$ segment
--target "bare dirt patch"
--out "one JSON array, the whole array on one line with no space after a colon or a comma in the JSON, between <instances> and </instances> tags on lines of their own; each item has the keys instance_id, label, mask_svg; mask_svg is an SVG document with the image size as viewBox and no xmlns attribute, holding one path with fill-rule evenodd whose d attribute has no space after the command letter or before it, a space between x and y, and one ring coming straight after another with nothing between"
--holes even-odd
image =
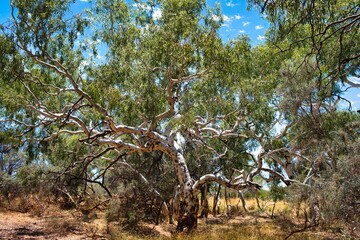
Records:
<instances>
[{"instance_id":1,"label":"bare dirt patch","mask_svg":"<svg viewBox=\"0 0 360 240\"><path fill-rule=\"evenodd\" d=\"M41 239L45 237L44 227L40 224L40 220L34 217L29 216L28 214L12 212L0 212L0 238L5 239L25 239L23 238Z\"/></svg>"},{"instance_id":2,"label":"bare dirt patch","mask_svg":"<svg viewBox=\"0 0 360 240\"><path fill-rule=\"evenodd\" d=\"M85 223L83 223L66 211L59 213L57 211L43 217L37 217L27 213L23 213L6 211L2 211L0 214L0 239L54 239L58 240L67 239L72 240L92 238L96 233L92 233L87 227ZM97 239L102 239L99 235Z\"/></svg>"}]
</instances>

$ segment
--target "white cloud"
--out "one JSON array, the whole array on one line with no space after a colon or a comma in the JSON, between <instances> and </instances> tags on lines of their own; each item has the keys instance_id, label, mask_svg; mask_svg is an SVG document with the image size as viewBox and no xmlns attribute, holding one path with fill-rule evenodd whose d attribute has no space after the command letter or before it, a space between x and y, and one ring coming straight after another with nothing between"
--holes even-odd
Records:
<instances>
[{"instance_id":1,"label":"white cloud","mask_svg":"<svg viewBox=\"0 0 360 240\"><path fill-rule=\"evenodd\" d=\"M228 2L226 2L226 6L231 7L233 7L238 5L240 4L234 4L231 0Z\"/></svg>"},{"instance_id":2,"label":"white cloud","mask_svg":"<svg viewBox=\"0 0 360 240\"><path fill-rule=\"evenodd\" d=\"M84 60L83 62L82 60L79 66L79 70L82 71L84 70L86 66L90 65L92 63L88 60Z\"/></svg>"},{"instance_id":3,"label":"white cloud","mask_svg":"<svg viewBox=\"0 0 360 240\"><path fill-rule=\"evenodd\" d=\"M80 0L80 2L88 2L88 0Z\"/></svg>"},{"instance_id":4,"label":"white cloud","mask_svg":"<svg viewBox=\"0 0 360 240\"><path fill-rule=\"evenodd\" d=\"M261 41L265 40L267 38L264 36L258 35L257 39Z\"/></svg>"},{"instance_id":5,"label":"white cloud","mask_svg":"<svg viewBox=\"0 0 360 240\"><path fill-rule=\"evenodd\" d=\"M360 93L356 95L356 96L360 98Z\"/></svg>"},{"instance_id":6,"label":"white cloud","mask_svg":"<svg viewBox=\"0 0 360 240\"><path fill-rule=\"evenodd\" d=\"M258 25L254 28L257 30L259 30L263 28L263 26L259 25Z\"/></svg>"},{"instance_id":7,"label":"white cloud","mask_svg":"<svg viewBox=\"0 0 360 240\"><path fill-rule=\"evenodd\" d=\"M156 8L153 12L152 16L154 20L159 20L162 16L162 12L160 8Z\"/></svg>"},{"instance_id":8,"label":"white cloud","mask_svg":"<svg viewBox=\"0 0 360 240\"><path fill-rule=\"evenodd\" d=\"M145 4L138 3L134 3L133 5L132 3L132 6L138 8L138 9L143 11L147 10L151 10L151 7Z\"/></svg>"},{"instance_id":9,"label":"white cloud","mask_svg":"<svg viewBox=\"0 0 360 240\"><path fill-rule=\"evenodd\" d=\"M243 16L237 15L235 15L235 19L237 20L241 20L239 19L243 18Z\"/></svg>"},{"instance_id":10,"label":"white cloud","mask_svg":"<svg viewBox=\"0 0 360 240\"><path fill-rule=\"evenodd\" d=\"M233 19L233 17L230 17L226 15L222 15L223 24L221 25L224 27L230 27L230 24L229 24ZM220 17L216 15L212 15L212 19L217 22L221 21L220 20Z\"/></svg>"},{"instance_id":11,"label":"white cloud","mask_svg":"<svg viewBox=\"0 0 360 240\"><path fill-rule=\"evenodd\" d=\"M230 22L231 21L231 17L230 19L227 15L223 15L223 18L224 22Z\"/></svg>"},{"instance_id":12,"label":"white cloud","mask_svg":"<svg viewBox=\"0 0 360 240\"><path fill-rule=\"evenodd\" d=\"M239 30L239 33L243 34L247 32L244 30Z\"/></svg>"},{"instance_id":13,"label":"white cloud","mask_svg":"<svg viewBox=\"0 0 360 240\"><path fill-rule=\"evenodd\" d=\"M220 17L216 15L212 15L212 20L216 21L216 22L220 21Z\"/></svg>"},{"instance_id":14,"label":"white cloud","mask_svg":"<svg viewBox=\"0 0 360 240\"><path fill-rule=\"evenodd\" d=\"M245 26L246 26L250 24L250 23L251 22L246 21L242 22L244 27Z\"/></svg>"},{"instance_id":15,"label":"white cloud","mask_svg":"<svg viewBox=\"0 0 360 240\"><path fill-rule=\"evenodd\" d=\"M138 9L139 10L144 11L148 11L152 10L151 6L147 5L148 4L139 3L136 3L132 4L133 7ZM152 18L155 20L159 20L162 16L162 10L159 8L155 8L153 9Z\"/></svg>"}]
</instances>

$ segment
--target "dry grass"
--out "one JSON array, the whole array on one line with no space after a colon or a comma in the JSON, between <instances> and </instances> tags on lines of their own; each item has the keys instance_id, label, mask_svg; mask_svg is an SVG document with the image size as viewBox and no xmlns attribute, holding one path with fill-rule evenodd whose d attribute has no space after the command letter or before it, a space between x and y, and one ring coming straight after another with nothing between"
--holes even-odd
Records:
<instances>
[{"instance_id":1,"label":"dry grass","mask_svg":"<svg viewBox=\"0 0 360 240\"><path fill-rule=\"evenodd\" d=\"M80 212L73 212L61 210L55 206L47 206L45 210L42 214L33 214L32 208L27 214L23 213L8 213L4 223L7 227L3 229L0 228L0 238L6 236L6 237L17 236L13 230L19 229L28 230L27 234L34 239L41 239L45 237L60 239L60 235L66 239L118 239L139 240L146 239L153 240L158 239L163 240L168 239L183 240L210 240L214 239L229 240L240 240L244 239L251 240L272 240L283 239L293 231L303 228L302 221L297 220L294 207L285 202L276 202L275 215L274 219L270 217L273 205L273 202L260 201L260 206L266 211L260 211L258 207L255 199L247 199L247 205L250 212L245 214L240 201L238 207L239 211L227 214L225 202L222 198L220 209L221 213L216 217L211 216L205 221L199 220L198 230L190 234L182 233L176 233L176 225L163 224L156 226L152 224L142 223L134 228L124 228L121 224L114 222L108 223L104 213L99 213L94 217L85 222ZM290 239L296 240L299 239L345 239L347 238L327 232L323 232L319 229L310 229L308 231L294 234ZM238 199L233 198L229 201L232 206L238 205ZM212 198L209 199L210 209L212 206ZM35 233L40 234L38 238L34 236ZM36 207L35 212L38 211Z\"/></svg>"},{"instance_id":2,"label":"dry grass","mask_svg":"<svg viewBox=\"0 0 360 240\"><path fill-rule=\"evenodd\" d=\"M244 219L235 218L230 221L229 220L219 223L211 224L213 223L201 224L198 226L198 230L190 234L182 233L177 234L173 232L171 238L161 235L147 235L146 233L138 232L137 233L120 231L116 233L113 232L110 239L118 239L141 240L143 239L154 240L158 239L163 240L171 239L180 240L216 240L218 239L225 240L283 240L291 231L287 228L286 224L276 221L260 219L256 219L252 217ZM330 233L324 232L311 232L296 233L289 239L296 240L340 239L344 239Z\"/></svg>"},{"instance_id":3,"label":"dry grass","mask_svg":"<svg viewBox=\"0 0 360 240\"><path fill-rule=\"evenodd\" d=\"M284 201L280 201L276 202L275 210L275 214L283 214L288 216L291 217L296 213L292 211L293 207L288 203ZM236 208L238 213L240 214L245 212L242 205L241 201L239 201L239 198L230 198L229 197L228 202L232 209ZM274 205L274 201L265 200L267 201L259 200L260 206L266 213L271 214ZM262 211L258 208L257 204L256 199L252 198L253 199L246 199L246 203L247 207L250 212L257 212ZM225 199L221 199L220 210L220 214L226 214L227 212ZM210 210L212 210L213 202L213 197L209 197L209 206Z\"/></svg>"},{"instance_id":4,"label":"dry grass","mask_svg":"<svg viewBox=\"0 0 360 240\"><path fill-rule=\"evenodd\" d=\"M154 230L161 228L171 235L171 239L182 240L210 240L214 239L229 240L281 240L288 236L292 231L301 229L303 227L302 222L297 219L294 207L284 201L280 201L276 203L274 219L270 217L274 202L268 201L260 201L260 206L265 211L260 211L258 207L255 199L246 199L247 206L250 211L249 213L245 213L240 202L238 206L239 211L229 216L227 214L225 200L222 198L220 208L220 215L214 218L211 214L206 222L199 220L198 230L190 234L175 232L175 226L169 229L169 225L153 226L146 229L139 228L135 231L127 232L118 228L112 228L110 232L110 239L125 239L134 240L147 239L151 240L160 239L164 240L169 238L159 231ZM308 229L310 230L295 234L288 239L297 240L337 239L347 239L343 237L338 236L330 232L321 232L320 229ZM230 205L235 206L238 204L238 199L232 197L229 201ZM212 197L209 200L210 209L212 209Z\"/></svg>"}]
</instances>

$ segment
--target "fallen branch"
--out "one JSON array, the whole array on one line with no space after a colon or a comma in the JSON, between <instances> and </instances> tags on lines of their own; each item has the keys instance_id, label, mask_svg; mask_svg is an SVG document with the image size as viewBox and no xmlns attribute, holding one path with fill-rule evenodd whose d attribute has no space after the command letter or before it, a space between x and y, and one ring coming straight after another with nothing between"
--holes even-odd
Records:
<instances>
[{"instance_id":1,"label":"fallen branch","mask_svg":"<svg viewBox=\"0 0 360 240\"><path fill-rule=\"evenodd\" d=\"M302 228L297 230L292 231L286 238L285 236L284 240L290 239L289 238L296 233L304 232L305 230L318 226L318 224L308 225L304 224L306 225Z\"/></svg>"}]
</instances>

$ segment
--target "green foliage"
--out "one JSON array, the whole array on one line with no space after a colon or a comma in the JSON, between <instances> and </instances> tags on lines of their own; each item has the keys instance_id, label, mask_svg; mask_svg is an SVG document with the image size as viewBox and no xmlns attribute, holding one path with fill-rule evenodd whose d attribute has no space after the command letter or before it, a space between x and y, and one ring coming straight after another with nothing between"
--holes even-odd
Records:
<instances>
[{"instance_id":1,"label":"green foliage","mask_svg":"<svg viewBox=\"0 0 360 240\"><path fill-rule=\"evenodd\" d=\"M264 200L262 201L267 200L271 199L270 193L271 194L268 190L264 190L262 189L257 192L259 199ZM250 197L253 198L253 196Z\"/></svg>"},{"instance_id":2,"label":"green foliage","mask_svg":"<svg viewBox=\"0 0 360 240\"><path fill-rule=\"evenodd\" d=\"M358 72L359 58L358 54L360 47L359 42L355 40L359 38L359 8L357 0L325 1L316 1L312 0L296 1L268 1L250 0L248 5L259 7L271 24L271 27L267 34L269 41L276 45L281 51L292 51L297 49L301 49L305 50L305 54L302 64L307 65L307 60L316 59L317 68L320 71L318 80L322 80L319 86L324 87L335 84L340 78L342 82L348 82L348 76L358 76Z\"/></svg>"},{"instance_id":3,"label":"green foliage","mask_svg":"<svg viewBox=\"0 0 360 240\"><path fill-rule=\"evenodd\" d=\"M277 185L278 184L272 184L270 188L270 193L269 193L272 199L275 201L283 200L285 196L286 192L286 191L285 187Z\"/></svg>"}]
</instances>

